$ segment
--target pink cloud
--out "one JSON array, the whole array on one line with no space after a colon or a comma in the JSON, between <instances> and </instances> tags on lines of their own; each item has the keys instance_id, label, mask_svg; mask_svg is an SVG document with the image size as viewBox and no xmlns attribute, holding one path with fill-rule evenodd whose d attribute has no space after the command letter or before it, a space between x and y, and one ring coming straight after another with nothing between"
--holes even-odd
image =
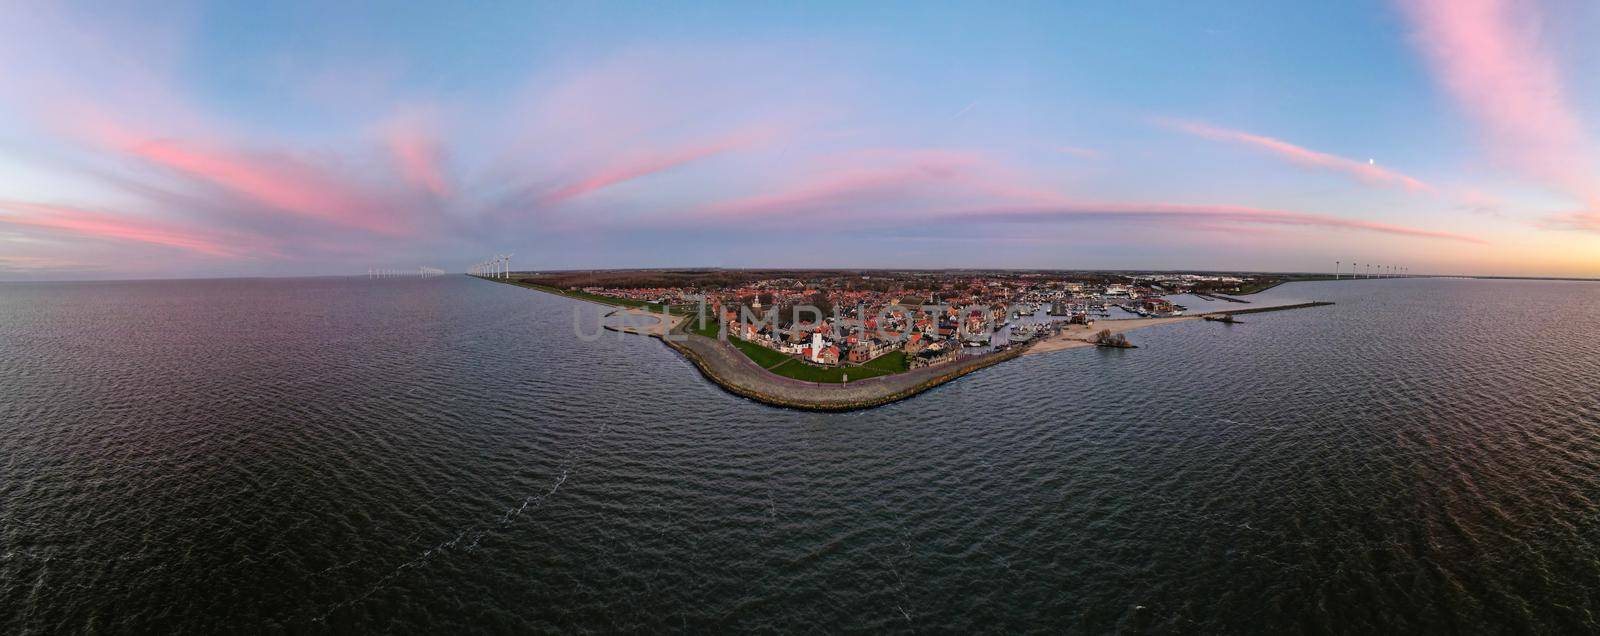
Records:
<instances>
[{"instance_id":1,"label":"pink cloud","mask_svg":"<svg viewBox=\"0 0 1600 636\"><path fill-rule=\"evenodd\" d=\"M1488 244L1484 240L1466 235L1309 213L1252 208L1243 206L1160 203L1076 203L1078 204L1020 207L998 207L967 211L940 217L944 221L971 222L993 221L1006 222L1130 221L1139 222L1170 222L1202 228L1214 229L1220 226L1291 226L1354 230L1418 238L1436 239L1477 244Z\"/></svg>"},{"instance_id":2,"label":"pink cloud","mask_svg":"<svg viewBox=\"0 0 1600 636\"><path fill-rule=\"evenodd\" d=\"M130 131L104 118L90 118L80 125L80 131L99 143L123 153L219 187L266 207L338 226L355 228L390 236L408 235L412 230L410 220L392 212L393 208L358 187L337 178L331 171L310 165L285 155L246 152L223 148L218 143L199 143L159 138Z\"/></svg>"},{"instance_id":3,"label":"pink cloud","mask_svg":"<svg viewBox=\"0 0 1600 636\"><path fill-rule=\"evenodd\" d=\"M866 199L907 192L912 186L928 184L953 177L961 165L941 158L920 161L910 166L873 170L855 170L841 171L814 182L804 183L774 194L757 195L716 204L708 210L711 215L736 217L769 215L790 212L805 212L827 207L849 207Z\"/></svg>"},{"instance_id":4,"label":"pink cloud","mask_svg":"<svg viewBox=\"0 0 1600 636\"><path fill-rule=\"evenodd\" d=\"M1535 226L1551 229L1567 230L1600 233L1600 201L1592 202L1588 208L1549 216L1535 222Z\"/></svg>"},{"instance_id":5,"label":"pink cloud","mask_svg":"<svg viewBox=\"0 0 1600 636\"><path fill-rule=\"evenodd\" d=\"M388 131L386 142L403 177L414 187L440 197L448 196L452 191L444 169L445 154L441 143L424 129L414 124L396 125Z\"/></svg>"},{"instance_id":6,"label":"pink cloud","mask_svg":"<svg viewBox=\"0 0 1600 636\"><path fill-rule=\"evenodd\" d=\"M1060 195L1031 185L1026 180L977 153L930 149L904 151L869 149L830 159L830 168L822 174L785 187L774 193L750 196L711 205L704 214L711 217L754 217L787 214L837 213L859 216L866 208L897 199L942 197L954 199L979 198L1038 203L1060 201Z\"/></svg>"},{"instance_id":7,"label":"pink cloud","mask_svg":"<svg viewBox=\"0 0 1600 636\"><path fill-rule=\"evenodd\" d=\"M33 273L49 271L85 271L99 269L99 266L68 259L49 257L14 255L0 256L0 272L17 273Z\"/></svg>"},{"instance_id":8,"label":"pink cloud","mask_svg":"<svg viewBox=\"0 0 1600 636\"><path fill-rule=\"evenodd\" d=\"M141 243L179 249L212 256L227 257L238 255L239 250L212 236L150 221L136 220L85 210L61 206L15 201L0 201L0 208L13 213L0 215L0 223L16 226L36 228L88 238Z\"/></svg>"},{"instance_id":9,"label":"pink cloud","mask_svg":"<svg viewBox=\"0 0 1600 636\"><path fill-rule=\"evenodd\" d=\"M1586 209L1544 218L1535 224L1550 229L1600 231L1600 185L1595 181L1591 156L1584 145L1586 128L1579 114L1568 101L1556 59L1541 44L1540 17L1534 3L1507 3L1501 0L1400 0L1399 4L1415 29L1414 38L1438 80L1469 115L1481 124L1494 151L1522 172L1587 203Z\"/></svg>"},{"instance_id":10,"label":"pink cloud","mask_svg":"<svg viewBox=\"0 0 1600 636\"><path fill-rule=\"evenodd\" d=\"M670 170L697 161L757 143L770 137L772 133L768 131L746 131L704 144L684 147L661 153L637 155L618 160L590 175L562 186L542 197L541 201L548 206L576 198L625 182Z\"/></svg>"},{"instance_id":11,"label":"pink cloud","mask_svg":"<svg viewBox=\"0 0 1600 636\"><path fill-rule=\"evenodd\" d=\"M1300 165L1341 172L1371 183L1395 185L1411 191L1430 190L1429 186L1413 177L1372 164L1312 150L1275 138L1241 131L1217 127L1202 123L1177 120L1161 120L1164 125L1187 133L1209 139L1241 144L1266 151Z\"/></svg>"},{"instance_id":12,"label":"pink cloud","mask_svg":"<svg viewBox=\"0 0 1600 636\"><path fill-rule=\"evenodd\" d=\"M806 226L821 218L845 222L860 228L998 223L1095 222L1145 222L1194 231L1260 233L1293 226L1351 230L1420 238L1484 244L1481 239L1464 235L1325 215L1234 206L1161 203L1098 203L1077 201L1059 193L1031 186L1025 179L973 153L927 150L899 152L869 152L838 169L778 192L732 200L710 206L698 218L711 223L773 223ZM884 165L867 170L873 159Z\"/></svg>"},{"instance_id":13,"label":"pink cloud","mask_svg":"<svg viewBox=\"0 0 1600 636\"><path fill-rule=\"evenodd\" d=\"M1542 45L1537 4L1496 0L1399 0L1399 5L1414 28L1414 39L1439 82L1471 116L1484 126L1495 152L1534 177L1549 180L1583 198L1593 198L1595 191L1589 158L1583 148L1584 128L1578 113L1569 105L1556 61Z\"/></svg>"}]
</instances>

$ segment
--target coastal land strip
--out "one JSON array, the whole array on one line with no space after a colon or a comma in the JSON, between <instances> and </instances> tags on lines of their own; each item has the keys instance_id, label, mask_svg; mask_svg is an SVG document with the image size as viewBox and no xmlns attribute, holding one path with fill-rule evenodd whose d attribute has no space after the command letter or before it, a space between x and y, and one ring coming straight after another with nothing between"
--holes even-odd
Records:
<instances>
[{"instance_id":1,"label":"coastal land strip","mask_svg":"<svg viewBox=\"0 0 1600 636\"><path fill-rule=\"evenodd\" d=\"M607 329L654 337L686 358L709 380L730 393L772 406L815 411L845 411L871 408L902 400L966 375L1021 356L1096 346L1093 337L1102 331L1118 334L1139 329L1199 319L1209 315L1256 313L1321 306L1333 303L1316 302L1212 312L1185 316L1101 321L1093 326L1065 325L1059 332L998 351L963 357L957 361L839 383L812 382L781 376L764 368L728 341L688 331L686 316L672 316L669 325L661 322L661 314L644 307L605 302L604 296L579 297L543 286L486 278L496 281L619 308L604 317Z\"/></svg>"}]
</instances>

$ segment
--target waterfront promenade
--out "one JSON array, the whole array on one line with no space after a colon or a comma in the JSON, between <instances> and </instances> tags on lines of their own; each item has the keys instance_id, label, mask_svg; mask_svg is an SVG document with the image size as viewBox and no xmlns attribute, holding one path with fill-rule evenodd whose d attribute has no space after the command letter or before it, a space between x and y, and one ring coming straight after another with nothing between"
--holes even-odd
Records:
<instances>
[{"instance_id":1,"label":"waterfront promenade","mask_svg":"<svg viewBox=\"0 0 1600 636\"><path fill-rule=\"evenodd\" d=\"M737 348L722 340L691 334L682 334L688 337L681 340L663 340L666 344L684 355L709 379L730 392L771 405L802 409L835 411L867 408L901 400L948 381L1021 355L1023 347L965 357L951 363L924 367L890 375L873 377L846 383L815 383L783 377L763 369Z\"/></svg>"}]
</instances>

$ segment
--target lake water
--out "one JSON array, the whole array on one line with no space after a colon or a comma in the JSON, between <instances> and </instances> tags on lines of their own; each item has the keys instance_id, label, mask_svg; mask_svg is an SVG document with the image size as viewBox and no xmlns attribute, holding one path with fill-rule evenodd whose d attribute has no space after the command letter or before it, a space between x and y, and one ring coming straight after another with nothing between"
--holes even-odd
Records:
<instances>
[{"instance_id":1,"label":"lake water","mask_svg":"<svg viewBox=\"0 0 1600 636\"><path fill-rule=\"evenodd\" d=\"M0 285L0 632L688 631L1235 632L1596 632L1600 621L1600 284L1538 281L1388 280L1292 283L1261 297L1336 300L1333 307L1244 316L1238 326L1194 321L1130 333L1139 350L1079 349L1012 360L886 408L837 415L771 409L722 392L656 340L610 332L590 343L573 334L574 311L593 332L598 306L460 276L420 280L312 279Z\"/></svg>"}]
</instances>

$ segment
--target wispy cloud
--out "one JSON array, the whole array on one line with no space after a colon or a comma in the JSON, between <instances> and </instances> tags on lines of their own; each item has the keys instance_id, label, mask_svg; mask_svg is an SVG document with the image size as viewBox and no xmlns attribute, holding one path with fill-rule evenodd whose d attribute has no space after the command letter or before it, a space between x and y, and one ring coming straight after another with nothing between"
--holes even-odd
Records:
<instances>
[{"instance_id":1,"label":"wispy cloud","mask_svg":"<svg viewBox=\"0 0 1600 636\"><path fill-rule=\"evenodd\" d=\"M1529 173L1554 180L1573 190L1590 190L1593 185L1582 120L1569 103L1555 58L1541 44L1541 21L1536 3L1495 0L1402 0L1398 3L1414 28L1414 38L1438 80L1467 113L1483 125L1497 153Z\"/></svg>"},{"instance_id":2,"label":"wispy cloud","mask_svg":"<svg viewBox=\"0 0 1600 636\"><path fill-rule=\"evenodd\" d=\"M1265 151L1299 165L1338 172L1355 177L1369 183L1397 186L1412 191L1421 191L1430 189L1428 185L1416 178L1376 165L1370 161L1359 161L1309 149L1275 138L1243 131L1219 127L1200 122L1171 119L1158 119L1158 123L1170 128L1207 139L1234 143Z\"/></svg>"},{"instance_id":3,"label":"wispy cloud","mask_svg":"<svg viewBox=\"0 0 1600 636\"><path fill-rule=\"evenodd\" d=\"M78 272L96 269L99 265L84 263L76 260L43 256L7 255L0 255L0 272L28 274L57 271Z\"/></svg>"},{"instance_id":4,"label":"wispy cloud","mask_svg":"<svg viewBox=\"0 0 1600 636\"><path fill-rule=\"evenodd\" d=\"M1547 218L1542 227L1600 232L1600 181L1597 177L1583 119L1569 101L1556 58L1543 44L1542 18L1537 4L1499 0L1399 0L1398 4L1414 28L1413 38L1437 79L1468 115L1480 124L1497 159L1542 183L1571 195L1588 208Z\"/></svg>"},{"instance_id":5,"label":"wispy cloud","mask_svg":"<svg viewBox=\"0 0 1600 636\"><path fill-rule=\"evenodd\" d=\"M1567 230L1600 233L1600 210L1600 206L1595 206L1589 209L1574 211L1547 216L1539 220L1536 225L1550 229Z\"/></svg>"},{"instance_id":6,"label":"wispy cloud","mask_svg":"<svg viewBox=\"0 0 1600 636\"><path fill-rule=\"evenodd\" d=\"M436 135L422 124L412 119L394 123L386 132L386 142L400 172L408 183L437 197L448 197L453 190L446 175L445 152L442 143Z\"/></svg>"},{"instance_id":7,"label":"wispy cloud","mask_svg":"<svg viewBox=\"0 0 1600 636\"><path fill-rule=\"evenodd\" d=\"M561 186L540 198L545 205L553 205L590 194L618 184L674 169L687 164L755 144L772 137L773 133L768 130L752 130L737 133L705 143L690 145L659 153L632 153L628 156L616 158L613 162L593 173Z\"/></svg>"},{"instance_id":8,"label":"wispy cloud","mask_svg":"<svg viewBox=\"0 0 1600 636\"><path fill-rule=\"evenodd\" d=\"M90 239L140 243L178 249L216 257L238 256L241 250L221 239L170 225L88 210L46 204L15 201L0 201L0 209L8 213L0 214L0 224L37 228L66 235Z\"/></svg>"},{"instance_id":9,"label":"wispy cloud","mask_svg":"<svg viewBox=\"0 0 1600 636\"><path fill-rule=\"evenodd\" d=\"M838 213L859 215L872 212L881 202L932 193L946 187L974 180L971 173L983 160L973 153L932 150L915 150L895 153L877 153L878 159L840 158L832 169L780 187L773 192L728 200L711 205L704 212L709 216L751 219L767 216L794 214L811 215Z\"/></svg>"},{"instance_id":10,"label":"wispy cloud","mask_svg":"<svg viewBox=\"0 0 1600 636\"><path fill-rule=\"evenodd\" d=\"M941 135L957 117L970 124L977 104L940 99L912 109L891 102L901 96L848 63L856 52L765 41L624 50L607 59L557 55L497 74L495 84L437 81L429 64L409 64L400 51L391 60L335 59L339 71L320 74L330 94L294 89L294 79L331 61L319 52L299 54L281 71L284 96L195 81L197 66L212 64L193 43L199 17L183 7L158 9L160 20L110 18L62 4L0 11L0 124L47 161L28 166L71 188L0 175L7 256L127 263L129 255L170 272L234 260L242 271L334 271L380 257L462 256L514 241L545 241L553 255L584 239L601 252L634 223L754 238L728 251L764 249L848 262L854 249L925 229L930 240L1061 241L1098 232L1053 232L1049 224L1141 224L1126 236L1157 236L1178 243L1187 231L1223 232L1259 242L1261 234L1300 235L1308 244L1327 230L1475 243L1471 236L1320 214L1223 206L1097 202L1081 192L1135 192L1155 177L1074 160L1026 162L1042 153L1093 159L1099 149L1029 141L1053 133L1024 118L959 126L961 135ZM1186 132L1262 151L1305 165L1411 191L1429 187L1411 176L1255 134L1186 121ZM1579 211L1561 218L1562 227L1594 227L1594 214ZM255 257L280 259L256 269Z\"/></svg>"},{"instance_id":11,"label":"wispy cloud","mask_svg":"<svg viewBox=\"0 0 1600 636\"><path fill-rule=\"evenodd\" d=\"M974 227L985 224L1134 223L1164 229L1258 233L1274 228L1324 228L1485 245L1482 239L1466 235L1321 214L1237 206L1172 203L1083 202L1032 184L977 154L928 150L888 155L893 161L874 170L837 170L773 193L731 200L710 206L698 220L716 223L735 222L748 227L784 227L822 231L841 223L853 230L905 227Z\"/></svg>"},{"instance_id":12,"label":"wispy cloud","mask_svg":"<svg viewBox=\"0 0 1600 636\"><path fill-rule=\"evenodd\" d=\"M1176 203L1077 203L1065 205L990 208L964 211L943 216L942 221L969 223L983 222L1030 223L1099 222L1124 223L1130 222L1168 224L1179 227L1203 227L1213 229L1235 227L1288 226L1348 230L1426 239L1435 239L1483 245L1488 241L1475 237L1456 233L1401 226L1378 222L1310 213L1254 208L1242 206L1182 204Z\"/></svg>"},{"instance_id":13,"label":"wispy cloud","mask_svg":"<svg viewBox=\"0 0 1600 636\"><path fill-rule=\"evenodd\" d=\"M384 235L405 235L413 230L408 219L395 213L372 195L328 171L285 154L244 151L225 147L219 142L195 142L139 133L102 122L92 130L109 148L225 189L261 205L340 226L357 228Z\"/></svg>"}]
</instances>

